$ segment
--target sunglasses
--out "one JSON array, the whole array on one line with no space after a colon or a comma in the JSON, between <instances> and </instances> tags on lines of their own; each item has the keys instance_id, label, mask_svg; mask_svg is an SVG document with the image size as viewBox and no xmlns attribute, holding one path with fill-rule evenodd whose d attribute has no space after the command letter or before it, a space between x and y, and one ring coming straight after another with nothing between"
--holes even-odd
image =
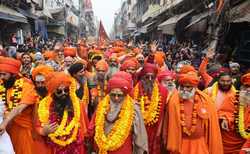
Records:
<instances>
[{"instance_id":1,"label":"sunglasses","mask_svg":"<svg viewBox=\"0 0 250 154\"><path fill-rule=\"evenodd\" d=\"M110 95L109 93L110 97L116 97L120 98L124 97L124 94L114 93L110 93Z\"/></svg>"},{"instance_id":2,"label":"sunglasses","mask_svg":"<svg viewBox=\"0 0 250 154\"><path fill-rule=\"evenodd\" d=\"M68 94L69 93L69 89L57 89L56 92L56 94L60 95L63 94Z\"/></svg>"}]
</instances>

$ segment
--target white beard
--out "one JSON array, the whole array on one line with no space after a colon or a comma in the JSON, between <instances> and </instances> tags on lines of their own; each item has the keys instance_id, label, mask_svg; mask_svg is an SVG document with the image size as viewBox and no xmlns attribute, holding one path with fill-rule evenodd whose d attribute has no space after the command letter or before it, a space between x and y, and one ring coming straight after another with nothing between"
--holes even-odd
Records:
<instances>
[{"instance_id":1,"label":"white beard","mask_svg":"<svg viewBox=\"0 0 250 154\"><path fill-rule=\"evenodd\" d=\"M193 88L191 92L184 91L179 89L179 95L182 99L187 100L189 100L193 98L195 94L196 90L196 88Z\"/></svg>"},{"instance_id":2,"label":"white beard","mask_svg":"<svg viewBox=\"0 0 250 154\"><path fill-rule=\"evenodd\" d=\"M165 87L169 92L171 92L176 88L175 84L171 85L169 84L165 85L167 84L162 84L164 88Z\"/></svg>"}]
</instances>

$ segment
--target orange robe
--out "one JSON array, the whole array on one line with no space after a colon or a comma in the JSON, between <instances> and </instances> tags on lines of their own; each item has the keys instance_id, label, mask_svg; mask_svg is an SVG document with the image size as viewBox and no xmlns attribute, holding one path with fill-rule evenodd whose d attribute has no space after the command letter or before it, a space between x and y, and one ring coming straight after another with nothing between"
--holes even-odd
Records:
<instances>
[{"instance_id":1,"label":"orange robe","mask_svg":"<svg viewBox=\"0 0 250 154\"><path fill-rule=\"evenodd\" d=\"M233 85L230 90L227 92L220 91L218 87L218 82L216 82L213 84L214 85L204 90L204 92L210 96L215 103L216 108L217 112L221 107L223 104L224 100L228 97L234 96L236 94L236 90ZM217 91L217 93L216 93L213 91Z\"/></svg>"},{"instance_id":2,"label":"orange robe","mask_svg":"<svg viewBox=\"0 0 250 154\"><path fill-rule=\"evenodd\" d=\"M213 79L207 72L206 68L207 68L208 63L209 59L208 58L204 58L201 64L200 63L199 72L205 83L205 87L209 87L208 86Z\"/></svg>"},{"instance_id":3,"label":"orange robe","mask_svg":"<svg viewBox=\"0 0 250 154\"><path fill-rule=\"evenodd\" d=\"M218 112L219 116L219 118L225 118L228 122L229 127L229 131L222 130L221 133L222 133L222 137L224 149L224 153L227 154L238 154L242 148L242 147L246 141L245 139L241 137L239 133L237 133L235 122L235 117L234 112L238 113L237 109L238 110L234 104L235 96L230 97L226 98L221 108ZM249 126L250 122L250 109L249 107L245 109L244 117L245 125L248 126Z\"/></svg>"},{"instance_id":4,"label":"orange robe","mask_svg":"<svg viewBox=\"0 0 250 154\"><path fill-rule=\"evenodd\" d=\"M25 109L22 112L22 113L15 117L13 120L8 126L7 130L11 138L14 149L16 154L34 154L34 149L36 148L34 145L34 141L32 135L32 130L33 128L32 123L33 105L36 101L34 86L32 85L28 79L24 79L23 78L24 82L22 89L22 97L19 103L20 104L28 104L29 106ZM9 102L13 88L11 88L7 90L7 94L8 98L7 103Z\"/></svg>"},{"instance_id":5,"label":"orange robe","mask_svg":"<svg viewBox=\"0 0 250 154\"><path fill-rule=\"evenodd\" d=\"M220 131L216 110L215 109L210 98L205 94L201 91L197 90L195 98L198 103L197 112L198 116L196 128L194 133L189 136L185 135L182 130L180 112L180 100L178 92L175 92L171 98L168 104L168 112L169 116L168 125L167 135L168 140L167 141L167 150L171 152L171 153L184 154L223 154L223 149ZM189 129L191 127L192 107L193 103L186 101L184 104L184 112L186 119L185 123Z\"/></svg>"}]
</instances>

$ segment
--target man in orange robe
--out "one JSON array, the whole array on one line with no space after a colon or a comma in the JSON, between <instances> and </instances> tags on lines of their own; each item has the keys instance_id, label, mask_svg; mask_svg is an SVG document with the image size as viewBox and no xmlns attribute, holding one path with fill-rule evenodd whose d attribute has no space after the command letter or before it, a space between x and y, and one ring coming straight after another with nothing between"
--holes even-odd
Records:
<instances>
[{"instance_id":1,"label":"man in orange robe","mask_svg":"<svg viewBox=\"0 0 250 154\"><path fill-rule=\"evenodd\" d=\"M37 98L34 110L33 117L33 126L35 129L36 120L38 120L37 114L37 110L39 105L39 101L46 97L48 93L48 91L46 87L46 80L48 80L48 74L49 74L54 71L52 67L45 65L38 65L37 67L32 70L32 77L35 88L35 90ZM34 143L36 148L34 149L36 154L45 154L49 153L49 149L45 141L41 135L39 135L34 129L33 134Z\"/></svg>"},{"instance_id":2,"label":"man in orange robe","mask_svg":"<svg viewBox=\"0 0 250 154\"><path fill-rule=\"evenodd\" d=\"M107 82L106 75L108 71L109 66L108 66L107 62L103 59L99 61L98 61L96 65L96 71L95 75L91 77L89 81L90 95L90 102L88 106L88 114L90 120L92 116L96 109L97 105L106 95Z\"/></svg>"},{"instance_id":3,"label":"man in orange robe","mask_svg":"<svg viewBox=\"0 0 250 154\"><path fill-rule=\"evenodd\" d=\"M149 153L152 154L157 154L161 153L161 145L163 145L163 143L161 139L162 128L164 115L165 105L168 93L166 89L161 86L158 82L156 78L157 77L158 69L156 65L154 64L149 63L145 63L145 64L139 76L139 80L140 80L135 87L133 93L133 98L137 101L138 101L141 106L141 110L143 114L144 118L144 120L147 131L149 147ZM153 117L153 113L157 113L157 116ZM152 106L157 106L153 108Z\"/></svg>"},{"instance_id":4,"label":"man in orange robe","mask_svg":"<svg viewBox=\"0 0 250 154\"><path fill-rule=\"evenodd\" d=\"M236 91L236 90L233 84L231 74L228 72L226 71L219 74L218 81L214 83L211 87L209 87L203 91L210 96L214 102L217 110L219 110L223 104L224 100L228 97L235 95Z\"/></svg>"},{"instance_id":5,"label":"man in orange robe","mask_svg":"<svg viewBox=\"0 0 250 154\"><path fill-rule=\"evenodd\" d=\"M168 124L167 135L167 149L170 153L183 154L223 154L223 149L220 131L216 110L213 104L211 99L205 94L197 89L198 84L199 80L198 76L196 72L187 72L189 73L179 75L178 80L179 85L178 92L175 92L169 101L168 106Z\"/></svg>"},{"instance_id":6,"label":"man in orange robe","mask_svg":"<svg viewBox=\"0 0 250 154\"><path fill-rule=\"evenodd\" d=\"M239 115L239 107L240 103L244 105L244 121L245 129L249 127L250 125L250 110L249 106L250 100L250 73L249 73L242 76L241 81L242 84L240 92L238 92L234 95L225 99L223 104L218 112L219 114L219 118L221 122L222 133L222 137L224 149L224 153L227 154L238 154L242 148L248 148L248 150L246 150L246 149L241 152L244 153L243 151L250 152L249 148L250 148L249 143L247 146L247 141L249 141L249 139L242 137L240 133L239 132L239 121L238 123Z\"/></svg>"},{"instance_id":7,"label":"man in orange robe","mask_svg":"<svg viewBox=\"0 0 250 154\"><path fill-rule=\"evenodd\" d=\"M19 70L21 65L19 61L11 58L0 57L0 75L1 83L0 87L1 91L1 101L5 102L6 107L8 112L5 117L3 121L0 125L0 135L3 134L7 126L8 126L7 130L11 138L14 149L16 154L34 154L34 141L32 137L32 123L33 105L36 101L34 87L28 79L22 78L18 76Z\"/></svg>"}]
</instances>

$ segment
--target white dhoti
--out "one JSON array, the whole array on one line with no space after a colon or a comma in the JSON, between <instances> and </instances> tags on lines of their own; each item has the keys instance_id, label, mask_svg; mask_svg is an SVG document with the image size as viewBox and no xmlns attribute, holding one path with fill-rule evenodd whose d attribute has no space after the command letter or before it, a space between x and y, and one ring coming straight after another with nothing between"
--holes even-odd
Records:
<instances>
[{"instance_id":1,"label":"white dhoti","mask_svg":"<svg viewBox=\"0 0 250 154\"><path fill-rule=\"evenodd\" d=\"M6 131L1 135L0 136L0 154L13 154L15 153L13 148L11 140L7 132ZM2 103L0 101L0 124L2 123L3 119L3 115L4 107Z\"/></svg>"}]
</instances>

